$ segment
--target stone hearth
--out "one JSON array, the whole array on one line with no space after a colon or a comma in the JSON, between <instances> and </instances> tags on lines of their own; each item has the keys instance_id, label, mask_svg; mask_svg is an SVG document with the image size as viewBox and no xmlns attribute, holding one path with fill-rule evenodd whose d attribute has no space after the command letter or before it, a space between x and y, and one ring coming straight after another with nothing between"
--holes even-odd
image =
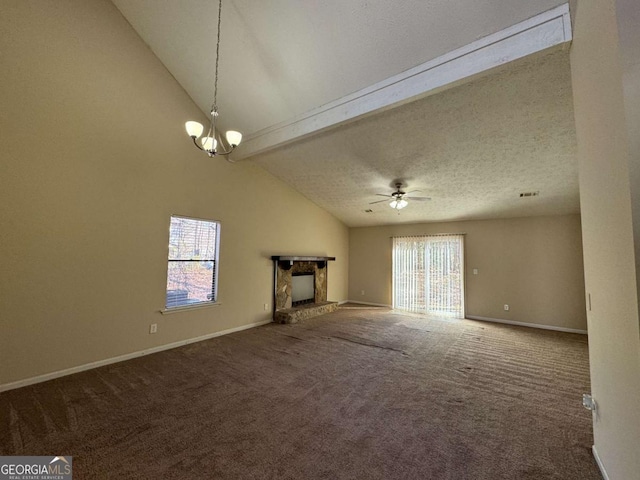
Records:
<instances>
[{"instance_id":1,"label":"stone hearth","mask_svg":"<svg viewBox=\"0 0 640 480\"><path fill-rule=\"evenodd\" d=\"M274 256L273 256L274 265L275 288L274 295L274 321L278 323L296 323L301 320L337 310L337 302L327 302L327 262L335 259L335 257ZM314 302L298 306L292 306L292 275L300 273L314 273Z\"/></svg>"},{"instance_id":2,"label":"stone hearth","mask_svg":"<svg viewBox=\"0 0 640 480\"><path fill-rule=\"evenodd\" d=\"M337 302L319 302L321 303L307 304L286 309L279 310L275 312L274 321L277 323L285 324L298 323L299 321L317 316L337 310L338 304Z\"/></svg>"}]
</instances>

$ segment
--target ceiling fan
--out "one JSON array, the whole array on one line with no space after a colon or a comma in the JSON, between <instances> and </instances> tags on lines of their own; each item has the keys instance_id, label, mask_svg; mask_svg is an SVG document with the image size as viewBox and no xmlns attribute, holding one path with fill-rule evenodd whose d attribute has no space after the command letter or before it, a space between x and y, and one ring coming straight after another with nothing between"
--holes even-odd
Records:
<instances>
[{"instance_id":1,"label":"ceiling fan","mask_svg":"<svg viewBox=\"0 0 640 480\"><path fill-rule=\"evenodd\" d=\"M375 204L388 201L389 197L391 199L390 204L389 202L390 207L399 211L400 210L408 205L408 200L415 201L427 201L432 199L429 197L421 197L409 196L411 193L420 192L420 190L414 190L407 192L402 191L403 184L400 182L395 182L396 191L390 195L382 194L375 194L379 196L387 197L383 200L376 201L374 202L370 202L370 204Z\"/></svg>"}]
</instances>

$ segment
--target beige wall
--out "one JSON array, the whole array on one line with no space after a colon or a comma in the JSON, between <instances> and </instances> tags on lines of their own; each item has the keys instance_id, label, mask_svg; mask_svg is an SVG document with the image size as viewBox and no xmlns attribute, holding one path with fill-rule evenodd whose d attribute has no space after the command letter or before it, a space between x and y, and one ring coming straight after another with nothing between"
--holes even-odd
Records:
<instances>
[{"instance_id":1,"label":"beige wall","mask_svg":"<svg viewBox=\"0 0 640 480\"><path fill-rule=\"evenodd\" d=\"M350 229L349 300L391 305L391 237L397 235L452 233L466 233L465 246L467 272L466 295L466 313L470 316L477 316L582 330L586 327L580 220L579 215L536 217L508 219L354 228ZM510 305L510 311L503 311L504 304ZM478 275L471 275L474 268L478 268Z\"/></svg>"},{"instance_id":2,"label":"beige wall","mask_svg":"<svg viewBox=\"0 0 640 480\"><path fill-rule=\"evenodd\" d=\"M631 143L630 134L637 140L640 132L630 132L625 115L625 104L628 100L623 89L623 70L620 63L619 36L616 14L616 0L579 2L575 23L574 41L571 50L571 60L580 174L581 203L586 291L591 294L592 306L588 319L592 392L598 404L598 413L594 417L594 445L610 480L640 479L640 339L637 289L637 279L631 198L640 188L639 181L630 181L629 162L638 158L638 143ZM626 16L637 32L640 26L638 17ZM635 85L640 84L640 75L636 74Z\"/></svg>"},{"instance_id":3,"label":"beige wall","mask_svg":"<svg viewBox=\"0 0 640 480\"><path fill-rule=\"evenodd\" d=\"M338 258L329 264L329 300L347 299L348 229L340 222L252 163L231 164L222 159L210 159L195 149L183 129L183 122L203 115L108 0L61 0L51 1L3 0L0 18L0 240L0 385L7 383L268 319L262 304L272 302L272 254L330 255ZM163 316L159 312L165 299L168 228L171 213L222 221L219 291L220 306ZM158 323L158 334L148 335L150 323Z\"/></svg>"}]
</instances>

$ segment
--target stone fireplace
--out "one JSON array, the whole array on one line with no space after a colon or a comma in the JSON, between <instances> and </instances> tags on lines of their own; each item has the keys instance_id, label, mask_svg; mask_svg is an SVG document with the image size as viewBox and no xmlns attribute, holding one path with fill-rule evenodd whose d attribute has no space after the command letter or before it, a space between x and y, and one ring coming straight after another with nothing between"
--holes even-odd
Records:
<instances>
[{"instance_id":1,"label":"stone fireplace","mask_svg":"<svg viewBox=\"0 0 640 480\"><path fill-rule=\"evenodd\" d=\"M280 256L271 256L274 263L274 321L281 323L295 323L302 319L311 317L334 311L337 307L337 303L327 301L327 262L335 260L335 257ZM309 292L311 279L313 279L313 292ZM294 291L294 277L296 277L296 291Z\"/></svg>"}]
</instances>

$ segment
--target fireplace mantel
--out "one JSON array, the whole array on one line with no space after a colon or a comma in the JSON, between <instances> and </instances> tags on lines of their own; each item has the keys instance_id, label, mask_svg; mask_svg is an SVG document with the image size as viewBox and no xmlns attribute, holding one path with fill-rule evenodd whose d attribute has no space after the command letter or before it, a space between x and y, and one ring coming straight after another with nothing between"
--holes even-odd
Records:
<instances>
[{"instance_id":1,"label":"fireplace mantel","mask_svg":"<svg viewBox=\"0 0 640 480\"><path fill-rule=\"evenodd\" d=\"M312 261L310 262L317 261L335 261L336 257L318 256L285 256L275 255L270 258L275 261Z\"/></svg>"}]
</instances>

